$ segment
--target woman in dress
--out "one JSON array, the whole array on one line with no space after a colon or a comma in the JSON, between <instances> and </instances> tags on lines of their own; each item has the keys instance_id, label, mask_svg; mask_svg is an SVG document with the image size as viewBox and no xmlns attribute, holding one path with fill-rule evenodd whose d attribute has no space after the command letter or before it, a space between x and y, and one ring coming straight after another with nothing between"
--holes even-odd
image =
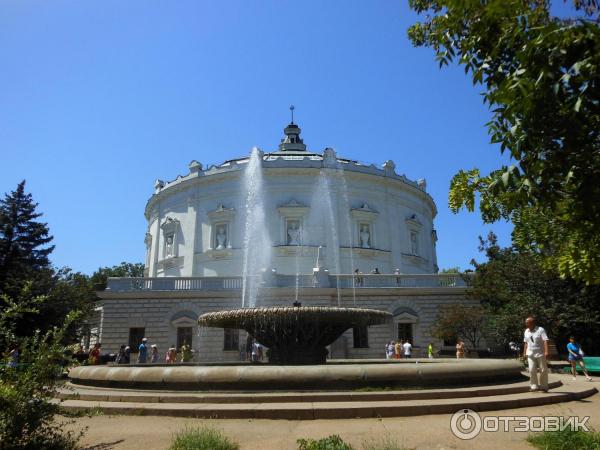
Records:
<instances>
[{"instance_id":1,"label":"woman in dress","mask_svg":"<svg viewBox=\"0 0 600 450\"><path fill-rule=\"evenodd\" d=\"M465 345L463 341L459 339L456 345L456 358L459 359L463 359L465 354Z\"/></svg>"}]
</instances>

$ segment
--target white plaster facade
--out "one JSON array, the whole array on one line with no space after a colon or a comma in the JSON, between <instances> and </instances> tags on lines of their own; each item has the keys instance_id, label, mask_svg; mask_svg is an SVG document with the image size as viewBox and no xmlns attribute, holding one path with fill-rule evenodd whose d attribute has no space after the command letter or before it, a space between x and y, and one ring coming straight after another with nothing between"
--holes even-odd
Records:
<instances>
[{"instance_id":1,"label":"white plaster facade","mask_svg":"<svg viewBox=\"0 0 600 450\"><path fill-rule=\"evenodd\" d=\"M272 269L281 274L311 274L314 266L318 246L327 247L327 234L332 231L315 223L315 204L325 194L318 191L319 177L330 177L332 213L339 225L339 253L325 247L325 263L332 273L336 267L343 273L349 274L358 269L366 274L377 267L381 273L401 273L412 274L437 272L434 220L436 207L430 195L426 193L424 180L412 181L397 173L393 161L386 161L381 168L338 157L333 149L327 149L321 154L308 151L300 136L300 128L291 123L285 130L285 137L277 151L264 154L262 163L267 231L273 244ZM246 194L243 184L243 177L249 158L243 157L204 169L200 163L193 161L189 166L189 173L170 182L156 180L154 193L147 203L145 211L148 227L145 237L146 250L146 275L152 277L233 276L242 274L242 265ZM339 263L332 256L338 253Z\"/></svg>"}]
</instances>

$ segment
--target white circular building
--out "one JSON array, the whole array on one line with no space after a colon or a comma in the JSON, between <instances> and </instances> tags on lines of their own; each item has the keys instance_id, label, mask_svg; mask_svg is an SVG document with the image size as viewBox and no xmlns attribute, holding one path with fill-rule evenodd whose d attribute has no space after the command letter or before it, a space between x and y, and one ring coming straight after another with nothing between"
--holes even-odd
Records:
<instances>
[{"instance_id":1,"label":"white circular building","mask_svg":"<svg viewBox=\"0 0 600 450\"><path fill-rule=\"evenodd\" d=\"M247 275L266 269L281 275L311 274L316 263L318 247L322 247L324 265L331 274L349 274L357 270L367 274L377 269L380 273L427 274L437 273L436 252L436 233L432 223L437 211L433 199L426 192L425 180L413 181L397 173L394 162L386 161L380 168L344 158L328 147L321 153L309 152L300 135L301 129L292 122L284 130L285 136L275 152L256 151L253 155L226 161L219 165L205 168L195 160L189 164L189 173L170 182L156 181L154 193L146 205L145 213L148 223L146 238L146 277L219 277Z\"/></svg>"},{"instance_id":2,"label":"white circular building","mask_svg":"<svg viewBox=\"0 0 600 450\"><path fill-rule=\"evenodd\" d=\"M145 241L147 249L145 276L137 278L109 278L107 290L99 292L98 322L90 333L109 351L115 351L125 343L135 350L144 336L162 350L174 346L179 348L185 343L192 346L196 361L236 361L248 343L247 334L239 330L198 327L198 318L205 313L251 306L289 306L299 302L304 306L340 306L376 309L390 313L392 322L369 327L357 326L348 330L330 346L330 358L379 358L389 340L411 341L415 354L422 354L428 343L434 342L437 349L454 352L454 343L434 339L429 332L441 306L457 302L472 302L464 296L468 288L461 274L438 274L436 260L436 233L433 227L436 209L433 199L426 193L424 180L412 181L397 173L393 161L386 161L380 168L339 157L334 150L327 148L321 153L308 151L300 136L301 129L292 121L284 130L284 137L276 151L266 153L254 148L248 156L205 168L194 160L189 166L189 173L170 182L156 181L155 191L144 209L148 224Z\"/></svg>"}]
</instances>

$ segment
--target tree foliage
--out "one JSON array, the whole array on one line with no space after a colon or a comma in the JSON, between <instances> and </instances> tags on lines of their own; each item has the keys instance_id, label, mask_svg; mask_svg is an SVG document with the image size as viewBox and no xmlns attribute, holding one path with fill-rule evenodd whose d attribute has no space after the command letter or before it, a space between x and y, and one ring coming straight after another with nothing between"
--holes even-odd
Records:
<instances>
[{"instance_id":1,"label":"tree foliage","mask_svg":"<svg viewBox=\"0 0 600 450\"><path fill-rule=\"evenodd\" d=\"M62 431L64 424L55 419L60 410L60 405L52 400L56 395L57 382L68 359L65 353L64 341L66 332L77 318L78 312L69 312L63 326L53 328L45 333L35 332L32 336L21 337L17 329L21 318L25 314L35 313L38 305L43 304L46 299L42 297L33 297L27 284L17 299L13 299L2 293L0 300L4 307L0 311L0 341L10 343L10 348L18 348L19 354L18 367L13 367L8 364L8 356L4 358L0 367L0 450L53 450L75 449L78 438L74 433Z\"/></svg>"},{"instance_id":2,"label":"tree foliage","mask_svg":"<svg viewBox=\"0 0 600 450\"><path fill-rule=\"evenodd\" d=\"M597 23L599 12L597 0L577 0L573 2L577 18L560 18L551 16L549 0L409 0L411 8L427 18L409 29L409 37L415 45L432 47L441 67L455 61L464 66L474 83L484 86L483 98L492 111L492 118L487 125L492 143L498 143L502 152L507 152L515 163L484 174L477 169L459 171L451 182L449 205L454 212L464 207L470 211L475 210L477 194L482 219L488 223L503 219L514 222L513 242L518 248L538 252L545 267L552 268L560 274L592 283L600 283L600 187L597 181L600 176L600 29Z\"/></svg>"},{"instance_id":3,"label":"tree foliage","mask_svg":"<svg viewBox=\"0 0 600 450\"><path fill-rule=\"evenodd\" d=\"M132 263L122 262L117 266L99 268L91 277L91 281L96 290L103 290L106 288L108 277L144 277L144 264L140 263Z\"/></svg>"},{"instance_id":4,"label":"tree foliage","mask_svg":"<svg viewBox=\"0 0 600 450\"><path fill-rule=\"evenodd\" d=\"M600 352L600 286L592 286L569 279L562 279L558 273L544 269L539 254L519 252L512 247L506 248L499 247L495 234L490 234L486 240L481 239L480 250L485 253L487 260L482 263L473 262L476 270L471 282L472 286L469 295L480 302L485 309L488 322L486 335L499 344L506 344L511 341L522 342L525 318L531 315L535 315L538 324L546 329L550 338L556 341L559 350L563 351L570 335L575 335L587 351L592 354Z\"/></svg>"},{"instance_id":5,"label":"tree foliage","mask_svg":"<svg viewBox=\"0 0 600 450\"><path fill-rule=\"evenodd\" d=\"M37 221L42 214L36 211L38 204L34 202L30 193L25 193L25 180L18 184L17 189L4 197L0 202L0 292L18 293L26 280L45 276L51 268L49 257L55 246L47 245L53 240L46 223Z\"/></svg>"},{"instance_id":6,"label":"tree foliage","mask_svg":"<svg viewBox=\"0 0 600 450\"><path fill-rule=\"evenodd\" d=\"M433 337L440 339L451 340L460 338L468 342L473 349L479 349L481 340L485 337L487 319L483 308L477 304L461 302L445 305L439 307L437 317L431 331Z\"/></svg>"},{"instance_id":7,"label":"tree foliage","mask_svg":"<svg viewBox=\"0 0 600 450\"><path fill-rule=\"evenodd\" d=\"M38 204L34 202L32 194L25 192L25 180L18 185L16 190L6 195L0 202L0 293L15 299L23 298L22 293L25 288L31 298L43 298L43 302L37 302L35 312L25 308L13 319L18 321L14 328L20 336L32 336L36 331L44 333L62 325L65 319L71 311L80 311L79 320L70 322L63 335L67 341L76 339L77 331L93 310L97 299L94 291L106 288L106 279L110 276L143 276L144 265L123 262L118 266L99 268L91 277L67 268L56 269L52 267L49 258L54 246L49 245L52 239L47 223L37 221L43 215L37 211ZM0 312L7 306L0 302ZM0 349L5 344L0 335Z\"/></svg>"}]
</instances>

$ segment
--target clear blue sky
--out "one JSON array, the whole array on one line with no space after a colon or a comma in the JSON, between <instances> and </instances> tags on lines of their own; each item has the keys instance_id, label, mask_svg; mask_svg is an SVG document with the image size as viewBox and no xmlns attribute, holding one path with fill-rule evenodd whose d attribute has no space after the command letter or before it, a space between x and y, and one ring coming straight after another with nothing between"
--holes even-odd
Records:
<instances>
[{"instance_id":1,"label":"clear blue sky","mask_svg":"<svg viewBox=\"0 0 600 450\"><path fill-rule=\"evenodd\" d=\"M206 165L247 154L254 144L267 151L275 149L289 118L288 105L294 104L305 142L315 152L331 145L343 156L379 165L389 158L396 162L398 171L413 179L425 177L439 210L436 222L439 266L468 268L470 259L478 256L478 236L494 229L503 244L509 244L511 226L505 223L483 226L478 213L453 215L446 206L450 177L461 168L480 167L484 172L503 163L497 147L491 146L484 125L491 116L481 100L480 89L473 86L461 68L439 69L430 49L414 49L405 33L415 18L404 1L173 1L26 1L0 2L0 193L12 190L24 177L55 238L54 264L89 273L101 266L113 265L123 261L143 261L146 223L142 212L156 178L171 179L187 172L187 163L194 158Z\"/></svg>"}]
</instances>

